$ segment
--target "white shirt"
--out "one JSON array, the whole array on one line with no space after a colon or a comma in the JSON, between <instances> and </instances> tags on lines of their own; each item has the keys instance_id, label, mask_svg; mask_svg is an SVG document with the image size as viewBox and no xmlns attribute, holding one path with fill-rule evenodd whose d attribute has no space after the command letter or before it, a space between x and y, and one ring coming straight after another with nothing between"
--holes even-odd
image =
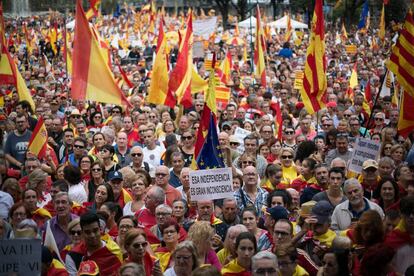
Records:
<instances>
[{"instance_id":1,"label":"white shirt","mask_svg":"<svg viewBox=\"0 0 414 276\"><path fill-rule=\"evenodd\" d=\"M143 160L151 165L156 168L156 167L160 166L161 158L165 150L166 149L158 145L156 145L156 147L152 150L151 150L146 147L143 148L143 152L144 156L143 155Z\"/></svg>"},{"instance_id":2,"label":"white shirt","mask_svg":"<svg viewBox=\"0 0 414 276\"><path fill-rule=\"evenodd\" d=\"M8 214L11 207L13 206L14 202L14 201L11 195L8 193L1 191L0 192L0 219L8 220Z\"/></svg>"}]
</instances>

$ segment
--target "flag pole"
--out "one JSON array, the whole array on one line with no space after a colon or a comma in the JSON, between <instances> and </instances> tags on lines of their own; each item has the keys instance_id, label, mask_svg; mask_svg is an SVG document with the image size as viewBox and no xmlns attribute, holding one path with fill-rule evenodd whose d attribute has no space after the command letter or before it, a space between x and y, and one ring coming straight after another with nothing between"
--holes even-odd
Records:
<instances>
[{"instance_id":1,"label":"flag pole","mask_svg":"<svg viewBox=\"0 0 414 276\"><path fill-rule=\"evenodd\" d=\"M368 126L369 126L373 116L373 112L371 109L371 112L369 116L369 118L365 126L365 130L364 133L363 138L365 138L368 130ZM388 71L388 69L387 69L384 75L383 77L382 75L382 79L380 87L382 87L384 83L385 80L386 82L386 78ZM376 94L375 100L373 104L373 107L376 106L381 91L378 91L377 96ZM370 85L369 82L368 85ZM365 98L365 95L364 96Z\"/></svg>"}]
</instances>

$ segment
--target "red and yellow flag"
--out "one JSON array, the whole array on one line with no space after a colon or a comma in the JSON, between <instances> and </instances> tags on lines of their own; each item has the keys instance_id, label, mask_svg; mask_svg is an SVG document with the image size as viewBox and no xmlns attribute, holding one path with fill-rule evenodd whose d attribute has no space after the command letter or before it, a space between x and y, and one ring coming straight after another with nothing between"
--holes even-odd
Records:
<instances>
[{"instance_id":1,"label":"red and yellow flag","mask_svg":"<svg viewBox=\"0 0 414 276\"><path fill-rule=\"evenodd\" d=\"M414 96L414 78L412 74L414 70L414 53L413 49L414 45L414 21L411 9L407 14L404 26L401 31L398 39L395 45L392 49L392 52L389 61L387 62L387 66L395 75L398 81L407 93L409 93Z\"/></svg>"},{"instance_id":2,"label":"red and yellow flag","mask_svg":"<svg viewBox=\"0 0 414 276\"><path fill-rule=\"evenodd\" d=\"M118 86L110 69L104 58L97 40L92 33L82 7L82 0L77 0L76 19L73 55L73 66L72 95L73 99L84 100L84 99L118 105L124 104L129 105L128 101Z\"/></svg>"},{"instance_id":3,"label":"red and yellow flag","mask_svg":"<svg viewBox=\"0 0 414 276\"><path fill-rule=\"evenodd\" d=\"M157 43L156 55L151 76L151 80L148 98L148 102L155 104L164 104L166 97L168 89L169 78L168 73L168 56L166 52L167 44L167 40L164 31L164 24L163 20L160 20L158 36Z\"/></svg>"},{"instance_id":4,"label":"red and yellow flag","mask_svg":"<svg viewBox=\"0 0 414 276\"><path fill-rule=\"evenodd\" d=\"M414 108L414 94L409 92L405 90L402 94L401 104L399 116L398 127L398 131L402 136L406 137L411 133L414 128L414 114L412 111Z\"/></svg>"},{"instance_id":5,"label":"red and yellow flag","mask_svg":"<svg viewBox=\"0 0 414 276\"><path fill-rule=\"evenodd\" d=\"M326 60L325 53L324 30L324 22L322 4L322 0L316 0L314 13L312 23L312 30L310 38L310 43L307 50L307 54L304 73L303 88L301 91L301 95L307 111L312 114L324 107L322 99L326 89L327 84L326 75Z\"/></svg>"},{"instance_id":6,"label":"red and yellow flag","mask_svg":"<svg viewBox=\"0 0 414 276\"><path fill-rule=\"evenodd\" d=\"M292 27L290 14L287 14L287 26L285 36L285 42L289 42L291 38L292 34Z\"/></svg>"},{"instance_id":7,"label":"red and yellow flag","mask_svg":"<svg viewBox=\"0 0 414 276\"><path fill-rule=\"evenodd\" d=\"M90 4L90 8L89 9L86 13L86 16L89 21L92 17L99 15L99 9L102 0L89 0Z\"/></svg>"},{"instance_id":8,"label":"red and yellow flag","mask_svg":"<svg viewBox=\"0 0 414 276\"><path fill-rule=\"evenodd\" d=\"M232 63L232 57L230 51L227 51L226 57L225 58L222 62L218 71L218 74L222 83L227 84L231 79L231 72L233 64Z\"/></svg>"},{"instance_id":9,"label":"red and yellow flag","mask_svg":"<svg viewBox=\"0 0 414 276\"><path fill-rule=\"evenodd\" d=\"M341 39L343 43L346 43L348 38L348 36L344 23L342 23L341 35Z\"/></svg>"},{"instance_id":10,"label":"red and yellow flag","mask_svg":"<svg viewBox=\"0 0 414 276\"><path fill-rule=\"evenodd\" d=\"M349 87L353 89L358 86L358 82L357 67L357 63L355 63L352 70L351 76L349 82Z\"/></svg>"},{"instance_id":11,"label":"red and yellow flag","mask_svg":"<svg viewBox=\"0 0 414 276\"><path fill-rule=\"evenodd\" d=\"M28 151L32 153L37 156L39 160L43 159L46 155L47 147L47 143L48 137L46 128L42 117L40 117L37 123L30 139L28 147Z\"/></svg>"},{"instance_id":12,"label":"red and yellow flag","mask_svg":"<svg viewBox=\"0 0 414 276\"><path fill-rule=\"evenodd\" d=\"M191 89L192 69L192 54L193 34L192 17L192 13L190 10L189 12L185 37L182 43L182 47L177 59L177 62L175 67L171 73L168 85L168 91L167 96L164 104L173 108L177 102L181 104L186 108L190 108L192 105Z\"/></svg>"},{"instance_id":13,"label":"red and yellow flag","mask_svg":"<svg viewBox=\"0 0 414 276\"><path fill-rule=\"evenodd\" d=\"M380 39L382 42L383 44L385 41L385 7L383 3L382 10L380 19L379 30L378 35Z\"/></svg>"},{"instance_id":14,"label":"red and yellow flag","mask_svg":"<svg viewBox=\"0 0 414 276\"><path fill-rule=\"evenodd\" d=\"M259 6L257 4L256 19L256 31L255 46L254 55L255 73L255 77L260 80L261 85L266 88L266 77L265 58L264 56L266 47L265 40L265 38L262 25L261 24L261 18Z\"/></svg>"}]
</instances>

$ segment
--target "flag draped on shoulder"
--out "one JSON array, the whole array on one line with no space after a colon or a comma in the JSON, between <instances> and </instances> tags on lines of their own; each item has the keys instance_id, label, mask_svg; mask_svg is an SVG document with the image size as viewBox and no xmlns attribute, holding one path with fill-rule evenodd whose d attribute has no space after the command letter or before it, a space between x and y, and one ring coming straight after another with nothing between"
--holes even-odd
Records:
<instances>
[{"instance_id":1,"label":"flag draped on shoulder","mask_svg":"<svg viewBox=\"0 0 414 276\"><path fill-rule=\"evenodd\" d=\"M170 79L169 79L167 96L164 104L173 108L177 102L182 105L186 108L190 108L192 105L191 87L192 73L192 54L193 36L192 13L190 10L189 13L187 23L187 27L185 37L180 46L180 51L178 55L176 65L170 75Z\"/></svg>"},{"instance_id":2,"label":"flag draped on shoulder","mask_svg":"<svg viewBox=\"0 0 414 276\"><path fill-rule=\"evenodd\" d=\"M73 64L72 95L73 99L84 100L84 99L112 104L120 104L130 105L118 86L104 57L100 47L96 38L93 34L82 7L82 0L77 0L73 57Z\"/></svg>"},{"instance_id":3,"label":"flag draped on shoulder","mask_svg":"<svg viewBox=\"0 0 414 276\"><path fill-rule=\"evenodd\" d=\"M168 69L167 46L167 40L164 31L163 23L163 19L160 20L159 28L155 60L151 76L151 80L148 98L148 103L159 104L164 104L167 95L169 78L168 73Z\"/></svg>"},{"instance_id":4,"label":"flag draped on shoulder","mask_svg":"<svg viewBox=\"0 0 414 276\"><path fill-rule=\"evenodd\" d=\"M198 169L209 169L225 167L223 159L223 155L220 149L217 131L216 117L217 111L215 89L215 81L214 70L210 74L208 89L206 95L206 100L204 106L196 139L194 155L193 161L195 159Z\"/></svg>"},{"instance_id":5,"label":"flag draped on shoulder","mask_svg":"<svg viewBox=\"0 0 414 276\"><path fill-rule=\"evenodd\" d=\"M414 70L414 20L413 15L411 11L409 11L406 17L403 29L401 31L397 41L395 45L393 46L391 55L387 63L387 66L392 73L394 73L398 81L401 85L408 93L412 93L414 96L414 76L411 74Z\"/></svg>"},{"instance_id":6,"label":"flag draped on shoulder","mask_svg":"<svg viewBox=\"0 0 414 276\"><path fill-rule=\"evenodd\" d=\"M324 30L324 22L322 4L322 0L316 0L314 13L312 21L312 30L310 38L310 43L307 49L307 54L304 73L303 86L301 90L301 95L307 111L312 114L324 107L322 99L326 89L327 84L326 75L326 58L325 53Z\"/></svg>"},{"instance_id":7,"label":"flag draped on shoulder","mask_svg":"<svg viewBox=\"0 0 414 276\"><path fill-rule=\"evenodd\" d=\"M265 48L266 50L265 38L263 28L261 22L261 18L259 6L257 6L256 17L256 29L255 46L254 53L255 77L260 80L261 85L266 88L266 79L265 56Z\"/></svg>"}]
</instances>

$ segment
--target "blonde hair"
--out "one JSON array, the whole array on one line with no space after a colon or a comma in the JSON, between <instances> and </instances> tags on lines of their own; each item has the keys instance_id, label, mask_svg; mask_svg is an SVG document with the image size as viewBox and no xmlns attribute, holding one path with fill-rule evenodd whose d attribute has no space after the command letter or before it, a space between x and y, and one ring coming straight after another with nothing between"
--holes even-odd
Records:
<instances>
[{"instance_id":1,"label":"blonde hair","mask_svg":"<svg viewBox=\"0 0 414 276\"><path fill-rule=\"evenodd\" d=\"M124 188L130 188L132 187L132 183L138 178L132 168L128 166L125 166L118 171L122 173L122 174L124 182L123 183Z\"/></svg>"},{"instance_id":2,"label":"blonde hair","mask_svg":"<svg viewBox=\"0 0 414 276\"><path fill-rule=\"evenodd\" d=\"M210 224L210 222L204 221L196 221L190 228L187 236L188 240L193 241L196 247L201 244L209 240L213 237L215 233L214 229Z\"/></svg>"},{"instance_id":3,"label":"blonde hair","mask_svg":"<svg viewBox=\"0 0 414 276\"><path fill-rule=\"evenodd\" d=\"M284 147L280 150L279 157L280 159L283 153L284 152L286 151L292 154L293 158L295 156L295 152L292 148L288 147Z\"/></svg>"},{"instance_id":4,"label":"blonde hair","mask_svg":"<svg viewBox=\"0 0 414 276\"><path fill-rule=\"evenodd\" d=\"M41 169L39 168L38 168L34 170L29 176L27 187L30 188L35 189L39 183L46 180L48 175L48 174Z\"/></svg>"}]
</instances>

